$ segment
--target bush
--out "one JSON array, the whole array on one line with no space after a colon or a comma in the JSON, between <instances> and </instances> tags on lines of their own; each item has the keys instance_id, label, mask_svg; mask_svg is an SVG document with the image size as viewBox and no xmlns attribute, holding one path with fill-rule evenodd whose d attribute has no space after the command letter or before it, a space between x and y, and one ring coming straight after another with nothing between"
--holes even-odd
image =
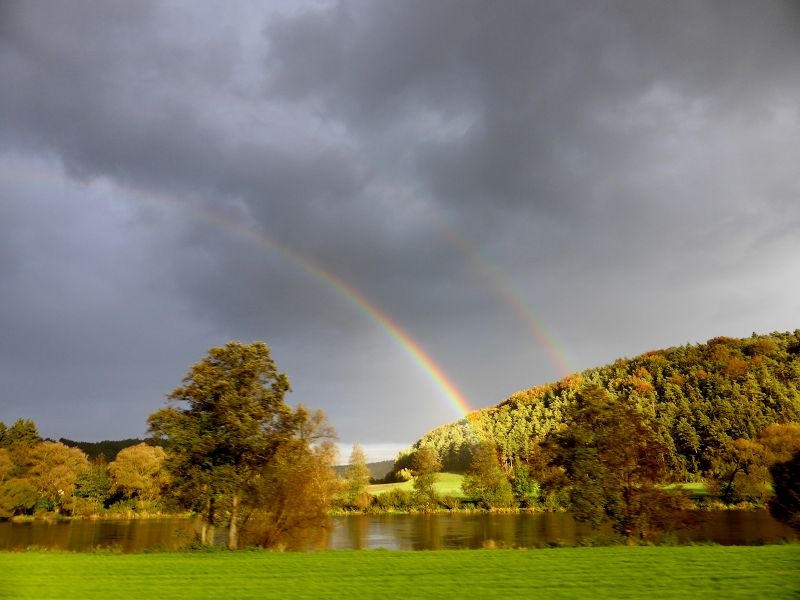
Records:
<instances>
[{"instance_id":1,"label":"bush","mask_svg":"<svg viewBox=\"0 0 800 600\"><path fill-rule=\"evenodd\" d=\"M384 510L408 510L413 506L412 495L409 491L395 488L378 496L377 497L377 505Z\"/></svg>"},{"instance_id":2,"label":"bush","mask_svg":"<svg viewBox=\"0 0 800 600\"><path fill-rule=\"evenodd\" d=\"M395 473L395 479L400 482L410 481L413 476L409 468L403 468Z\"/></svg>"},{"instance_id":3,"label":"bush","mask_svg":"<svg viewBox=\"0 0 800 600\"><path fill-rule=\"evenodd\" d=\"M0 518L6 518L21 514L29 514L34 508L37 503L38 495L34 487L28 481L21 479L11 479L4 484L0 489Z\"/></svg>"},{"instance_id":4,"label":"bush","mask_svg":"<svg viewBox=\"0 0 800 600\"><path fill-rule=\"evenodd\" d=\"M439 501L442 505L451 510L456 510L460 507L461 503L461 499L451 496L445 496L441 498L440 497Z\"/></svg>"},{"instance_id":5,"label":"bush","mask_svg":"<svg viewBox=\"0 0 800 600\"><path fill-rule=\"evenodd\" d=\"M514 469L514 477L511 484L514 498L522 507L529 508L540 507L543 502L543 496L540 484L531 477L527 465L523 463L518 463Z\"/></svg>"},{"instance_id":6,"label":"bush","mask_svg":"<svg viewBox=\"0 0 800 600\"><path fill-rule=\"evenodd\" d=\"M359 494L354 498L353 502L353 506L362 511L366 511L375 501L375 497L368 492L364 491Z\"/></svg>"},{"instance_id":7,"label":"bush","mask_svg":"<svg viewBox=\"0 0 800 600\"><path fill-rule=\"evenodd\" d=\"M502 469L498 463L495 447L483 443L476 448L471 465L464 478L462 484L463 491L466 496L477 501L486 508L509 508L515 503L511 485Z\"/></svg>"}]
</instances>

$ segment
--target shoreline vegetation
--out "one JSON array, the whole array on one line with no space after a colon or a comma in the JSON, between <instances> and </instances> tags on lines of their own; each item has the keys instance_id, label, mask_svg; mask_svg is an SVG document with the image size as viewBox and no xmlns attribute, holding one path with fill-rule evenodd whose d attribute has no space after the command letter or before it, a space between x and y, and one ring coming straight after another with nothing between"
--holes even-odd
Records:
<instances>
[{"instance_id":1,"label":"shoreline vegetation","mask_svg":"<svg viewBox=\"0 0 800 600\"><path fill-rule=\"evenodd\" d=\"M439 504L434 506L399 508L394 507L386 508L380 505L379 499L382 494L397 490L412 491L413 479L406 482L369 484L366 492L373 498L367 507L344 506L332 507L328 512L329 517L340 517L366 515L405 515L422 514L429 515L457 513L466 514L524 514L565 513L570 511L565 507L551 509L533 506L486 507L475 499L468 499L457 489L461 484L464 475L453 473L439 473L439 480L434 484ZM94 521L156 520L160 519L189 520L201 518L202 514L188 511L140 510L133 508L118 510L110 509L88 514L62 514L48 511L2 518L0 520L18 523L33 522ZM708 492L706 484L694 482L671 484L664 487L674 491L686 493L693 503L686 510L701 513L707 511L765 511L768 507L745 501L733 504L724 503L718 496Z\"/></svg>"},{"instance_id":2,"label":"shoreline vegetation","mask_svg":"<svg viewBox=\"0 0 800 600\"><path fill-rule=\"evenodd\" d=\"M706 343L658 350L565 377L560 381L519 392L494 407L477 410L458 421L435 428L397 457L379 482L360 447L355 444L347 467L336 469L335 433L322 412L286 405L285 396L291 389L288 377L277 369L265 342L233 342L209 350L168 397L168 405L148 417L150 439L123 448L124 442L83 447L100 453L90 459L81 448L41 438L33 420L20 418L9 427L0 422L0 519L43 519L136 520L197 516L202 522L201 544L212 543L224 529L228 547L283 547L294 532L324 527L331 515L368 514L445 514L450 512L539 513L567 512L578 522L597 530L607 525L630 546L645 543L693 525L692 510L768 508L773 517L800 530L800 330L739 339L720 337ZM100 448L114 453L110 463Z\"/></svg>"}]
</instances>

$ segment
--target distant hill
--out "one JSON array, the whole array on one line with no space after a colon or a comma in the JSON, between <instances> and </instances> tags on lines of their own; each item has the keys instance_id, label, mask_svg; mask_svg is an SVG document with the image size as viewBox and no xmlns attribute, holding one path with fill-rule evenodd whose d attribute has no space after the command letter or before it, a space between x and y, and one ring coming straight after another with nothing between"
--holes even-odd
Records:
<instances>
[{"instance_id":1,"label":"distant hill","mask_svg":"<svg viewBox=\"0 0 800 600\"><path fill-rule=\"evenodd\" d=\"M135 438L120 440L105 440L98 442L86 442L76 441L61 437L58 441L68 446L78 448L84 452L91 461L102 454L108 462L113 461L121 450L142 443L152 444L154 441ZM393 469L394 462L391 460L366 464L373 480L378 481L383 480ZM344 477L348 465L334 466L337 475Z\"/></svg>"},{"instance_id":2,"label":"distant hill","mask_svg":"<svg viewBox=\"0 0 800 600\"><path fill-rule=\"evenodd\" d=\"M369 463L367 465L370 472L371 478L376 481L383 480L388 474L392 472L394 464L395 462L391 460ZM341 465L333 467L338 476L345 477L348 465Z\"/></svg>"},{"instance_id":3,"label":"distant hill","mask_svg":"<svg viewBox=\"0 0 800 600\"><path fill-rule=\"evenodd\" d=\"M109 462L113 461L122 449L145 442L152 443L151 441L134 438L119 440L106 440L98 442L83 442L60 438L58 441L68 446L78 448L84 452L90 460L96 459L100 454L104 455L105 459Z\"/></svg>"},{"instance_id":4,"label":"distant hill","mask_svg":"<svg viewBox=\"0 0 800 600\"><path fill-rule=\"evenodd\" d=\"M447 471L462 471L468 466L478 430L496 443L502 461L509 469L520 461L526 462L542 440L563 422L562 416L581 388L588 384L600 385L613 394L635 400L671 452L671 468L677 477L689 480L706 472L717 454L738 438L755 438L766 426L775 423L800 422L800 330L741 338L716 337L703 344L687 345L648 352L632 359L622 358L610 364L571 375L559 381L518 392L494 407L474 412L465 419L439 427L425 435L414 447L424 444L436 447Z\"/></svg>"}]
</instances>

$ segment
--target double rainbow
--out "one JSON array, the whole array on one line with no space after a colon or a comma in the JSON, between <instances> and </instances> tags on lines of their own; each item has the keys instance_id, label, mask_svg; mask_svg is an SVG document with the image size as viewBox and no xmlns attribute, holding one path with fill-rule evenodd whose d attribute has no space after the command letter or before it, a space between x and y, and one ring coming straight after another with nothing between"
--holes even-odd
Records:
<instances>
[{"instance_id":1,"label":"double rainbow","mask_svg":"<svg viewBox=\"0 0 800 600\"><path fill-rule=\"evenodd\" d=\"M465 416L473 410L465 396L426 351L394 320L357 289L337 275L265 233L229 217L199 206L192 205L170 198L160 198L160 201L203 221L227 230L268 250L276 252L315 277L325 282L343 296L389 334L412 360L419 365L461 415Z\"/></svg>"},{"instance_id":2,"label":"double rainbow","mask_svg":"<svg viewBox=\"0 0 800 600\"><path fill-rule=\"evenodd\" d=\"M199 220L228 231L272 252L276 252L314 277L326 283L359 309L386 332L414 362L418 364L462 417L467 415L474 410L465 396L420 344L415 340L393 319L356 288L329 270L265 233L234 218L210 209L162 194L145 193L128 186L122 187L116 182L112 182L120 189L136 198L165 205ZM563 377L573 371L563 351L504 276L481 256L460 236L452 229L435 219L449 243L460 253L485 280L546 350L551 361ZM37 171L32 176L38 179L63 181L50 169L33 167ZM20 178L23 174L19 170L1 173L3 177ZM81 187L87 187L92 184L65 175L71 182Z\"/></svg>"}]
</instances>

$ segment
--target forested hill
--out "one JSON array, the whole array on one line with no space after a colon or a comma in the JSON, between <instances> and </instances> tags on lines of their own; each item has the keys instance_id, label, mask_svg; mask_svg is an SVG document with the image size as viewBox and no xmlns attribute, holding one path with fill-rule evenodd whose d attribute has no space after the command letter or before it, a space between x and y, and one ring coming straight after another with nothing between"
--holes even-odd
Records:
<instances>
[{"instance_id":1,"label":"forested hill","mask_svg":"<svg viewBox=\"0 0 800 600\"><path fill-rule=\"evenodd\" d=\"M98 442L84 442L71 440L61 437L58 441L69 447L74 447L78 448L85 453L90 460L95 460L101 453L109 463L114 460L119 452L123 449L143 443L145 440L135 438L120 440L105 440ZM153 444L149 440L148 443Z\"/></svg>"},{"instance_id":2,"label":"forested hill","mask_svg":"<svg viewBox=\"0 0 800 600\"><path fill-rule=\"evenodd\" d=\"M366 466L369 471L370 478L377 481L383 479L392 472L394 463L391 459L386 461L378 461L380 462L367 463ZM349 465L338 465L333 467L335 473L342 478L346 478Z\"/></svg>"},{"instance_id":3,"label":"forested hill","mask_svg":"<svg viewBox=\"0 0 800 600\"><path fill-rule=\"evenodd\" d=\"M445 470L463 470L467 465L479 431L496 444L501 462L510 467L519 462L527 462L548 434L562 423L564 410L585 385L597 384L615 395L631 399L638 405L671 453L671 467L676 477L693 478L708 473L717 457L737 439L753 439L770 424L800 422L800 329L791 333L776 333L740 339L719 337L697 345L688 345L650 352L570 376L560 381L516 393L495 407L475 412L466 419L440 427L424 436L415 446L430 445L437 447Z\"/></svg>"}]
</instances>

